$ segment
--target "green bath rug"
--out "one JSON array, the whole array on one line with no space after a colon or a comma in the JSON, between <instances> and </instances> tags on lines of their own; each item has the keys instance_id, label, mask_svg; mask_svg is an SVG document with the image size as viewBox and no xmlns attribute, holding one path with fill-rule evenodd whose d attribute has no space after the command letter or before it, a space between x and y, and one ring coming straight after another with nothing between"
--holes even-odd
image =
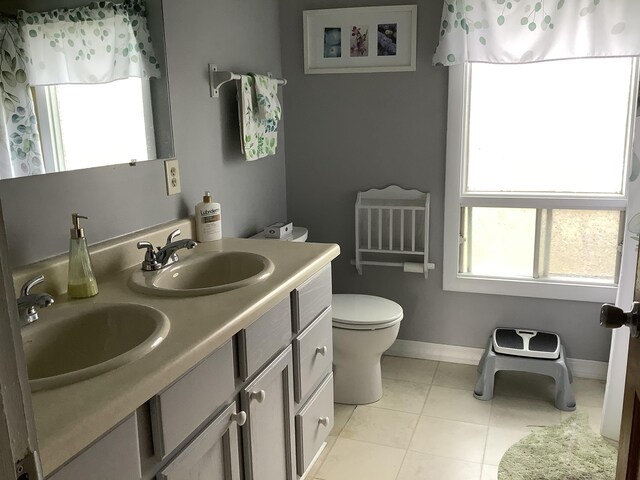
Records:
<instances>
[{"instance_id":1,"label":"green bath rug","mask_svg":"<svg viewBox=\"0 0 640 480\"><path fill-rule=\"evenodd\" d=\"M529 435L510 447L501 460L498 473L498 480L614 480L617 460L617 449L589 428L587 414L577 413L559 425L544 428Z\"/></svg>"}]
</instances>

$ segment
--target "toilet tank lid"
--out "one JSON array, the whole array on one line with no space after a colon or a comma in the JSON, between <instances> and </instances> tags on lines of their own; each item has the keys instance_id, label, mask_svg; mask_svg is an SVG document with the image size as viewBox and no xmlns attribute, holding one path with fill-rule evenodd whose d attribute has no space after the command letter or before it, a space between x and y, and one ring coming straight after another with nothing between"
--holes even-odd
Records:
<instances>
[{"instance_id":1,"label":"toilet tank lid","mask_svg":"<svg viewBox=\"0 0 640 480\"><path fill-rule=\"evenodd\" d=\"M335 322L350 324L368 324L372 325L398 321L403 318L403 310L401 306L390 300L380 297L368 295L356 294L334 294L332 297L332 317Z\"/></svg>"}]
</instances>

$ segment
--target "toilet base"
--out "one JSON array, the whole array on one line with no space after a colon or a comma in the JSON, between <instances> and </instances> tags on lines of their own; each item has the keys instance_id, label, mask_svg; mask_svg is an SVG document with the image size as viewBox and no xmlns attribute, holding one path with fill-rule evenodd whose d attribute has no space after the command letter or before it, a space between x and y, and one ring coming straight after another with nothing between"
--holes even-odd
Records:
<instances>
[{"instance_id":1,"label":"toilet base","mask_svg":"<svg viewBox=\"0 0 640 480\"><path fill-rule=\"evenodd\" d=\"M334 361L334 399L335 403L353 404L357 405L374 403L382 398L383 394L381 371L381 356L392 345L396 338L400 327L399 323L390 327L376 330L351 330L333 327Z\"/></svg>"},{"instance_id":2,"label":"toilet base","mask_svg":"<svg viewBox=\"0 0 640 480\"><path fill-rule=\"evenodd\" d=\"M380 360L373 365L361 365L345 367L344 366L334 365L334 399L335 403L358 405L368 404L376 402L382 398L383 392L381 377L381 371Z\"/></svg>"}]
</instances>

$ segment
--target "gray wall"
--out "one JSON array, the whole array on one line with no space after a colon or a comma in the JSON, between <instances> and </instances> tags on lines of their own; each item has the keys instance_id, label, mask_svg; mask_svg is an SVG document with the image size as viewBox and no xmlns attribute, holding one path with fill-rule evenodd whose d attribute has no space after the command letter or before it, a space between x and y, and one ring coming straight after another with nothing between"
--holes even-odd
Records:
<instances>
[{"instance_id":1,"label":"gray wall","mask_svg":"<svg viewBox=\"0 0 640 480\"><path fill-rule=\"evenodd\" d=\"M162 162L147 162L134 167L120 166L0 181L0 195L7 228L12 266L26 264L67 250L70 212L79 211L92 218L86 225L91 243L188 215L204 189L210 189L223 206L223 229L226 236L244 236L277 219L287 218L310 228L311 240L340 243L343 253L334 266L335 291L368 293L387 296L404 305L406 316L399 338L439 343L481 347L492 327L504 324L552 329L563 335L570 357L607 360L610 335L597 326L598 308L597 304L447 292L442 291L442 240L447 84L447 69L431 67L430 58L437 41L441 2L419 0L418 69L415 73L304 76L303 71L302 32L302 9L406 3L401 0L280 0L280 20L277 0L165 1L166 36L176 153L180 160L183 195L166 197ZM432 192L431 260L438 265L428 280L393 269L369 267L361 278L348 263L353 256L353 205L357 191L393 183ZM279 155L249 164L239 155L235 87L227 85L219 100L209 99L206 72L207 62L237 71L270 71L279 76L281 42L283 74L290 80L285 91L288 143L285 197L284 128L281 124Z\"/></svg>"},{"instance_id":2,"label":"gray wall","mask_svg":"<svg viewBox=\"0 0 640 480\"><path fill-rule=\"evenodd\" d=\"M204 190L211 190L215 201L221 202L223 213L223 235L228 236L245 236L276 220L286 218L286 208L283 122L280 131L278 155L254 162L245 162L240 153L235 87L227 84L219 99L210 99L206 64L217 63L221 68L242 72L248 71L281 73L279 22L277 0L185 0L179 1L165 0L165 28L176 156L180 161L183 194L166 197L163 164L158 161L141 163L134 167L124 165L0 181L0 195L8 236L11 266L15 267L67 251L71 212L78 211L90 217L86 223L87 239L92 243L192 214L193 206L199 201ZM64 5L64 0L37 0L37 8L53 8Z\"/></svg>"},{"instance_id":3,"label":"gray wall","mask_svg":"<svg viewBox=\"0 0 640 480\"><path fill-rule=\"evenodd\" d=\"M611 334L598 326L599 305L590 303L449 292L442 291L443 223L447 97L447 69L431 67L431 56L437 44L442 1L418 0L418 46L417 71L409 73L303 75L302 10L313 9L395 4L406 4L405 0L280 0L284 73L289 82L285 90L287 125L287 200L289 219L310 229L310 241L339 243L343 253L334 263L334 291L374 294L391 298L404 306L405 316L398 338L419 341L477 347L483 347L490 332L499 324L557 331L564 340L569 357L607 361ZM364 276L358 276L349 262L354 256L354 204L357 191L383 187L392 183L431 192L431 261L437 264L427 280L416 274L402 273L399 268L365 267Z\"/></svg>"}]
</instances>

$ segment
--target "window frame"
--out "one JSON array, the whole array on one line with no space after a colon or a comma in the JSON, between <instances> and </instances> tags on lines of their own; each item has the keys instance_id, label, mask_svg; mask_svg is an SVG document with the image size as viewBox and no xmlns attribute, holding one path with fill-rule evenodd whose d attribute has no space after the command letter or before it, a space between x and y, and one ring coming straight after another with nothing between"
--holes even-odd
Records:
<instances>
[{"instance_id":1,"label":"window frame","mask_svg":"<svg viewBox=\"0 0 640 480\"><path fill-rule=\"evenodd\" d=\"M503 207L613 210L626 211L628 191L632 184L628 182L627 175L633 152L633 135L635 120L636 101L638 93L639 63L637 59L633 59L630 99L632 107L628 114L628 129L625 142L625 180L622 194L612 195L593 194L585 195L521 193L465 193L466 163L468 140L470 89L472 66L468 63L449 67L449 82L446 157L445 202L443 268L443 290L450 291L596 302L614 302L618 286L574 281L567 279L524 279L492 277L460 273L461 218L463 207Z\"/></svg>"},{"instance_id":2,"label":"window frame","mask_svg":"<svg viewBox=\"0 0 640 480\"><path fill-rule=\"evenodd\" d=\"M41 144L43 152L43 160L46 173L52 173L70 171L110 165L87 165L80 168L68 168L66 162L62 134L62 128L58 114L59 110L56 85L47 85L45 86L33 86L32 90L38 118L38 124ZM151 95L150 79L140 78L141 94L143 106L145 132L148 158L144 159L129 159L132 160L151 160L157 158L155 133L155 121Z\"/></svg>"}]
</instances>

